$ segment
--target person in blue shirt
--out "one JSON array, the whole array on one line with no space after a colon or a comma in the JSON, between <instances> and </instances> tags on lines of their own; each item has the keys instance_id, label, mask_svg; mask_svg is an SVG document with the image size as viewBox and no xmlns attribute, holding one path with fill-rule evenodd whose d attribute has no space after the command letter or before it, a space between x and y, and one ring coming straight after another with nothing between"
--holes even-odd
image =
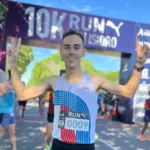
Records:
<instances>
[{"instance_id":1,"label":"person in blue shirt","mask_svg":"<svg viewBox=\"0 0 150 150\"><path fill-rule=\"evenodd\" d=\"M104 105L103 100L104 102L103 97L103 95L99 93L97 99L98 108L98 112L101 112L102 116L104 113Z\"/></svg>"},{"instance_id":2,"label":"person in blue shirt","mask_svg":"<svg viewBox=\"0 0 150 150\"><path fill-rule=\"evenodd\" d=\"M10 137L11 147L12 145L12 150L16 150L16 142L15 129L15 125L14 108L15 94L13 90L10 90L10 91L6 93L2 96L0 96L0 139L2 139L5 133L6 129L8 129ZM3 73L4 75L5 73L1 71L0 74L1 77ZM4 82L2 81L0 81L0 82Z\"/></svg>"},{"instance_id":3,"label":"person in blue shirt","mask_svg":"<svg viewBox=\"0 0 150 150\"><path fill-rule=\"evenodd\" d=\"M99 116L98 117L100 111L102 116L103 114L104 116L104 110L105 112L104 107L103 98L102 94L99 93L97 97L97 99L98 111L96 119L96 122L98 122Z\"/></svg>"}]
</instances>

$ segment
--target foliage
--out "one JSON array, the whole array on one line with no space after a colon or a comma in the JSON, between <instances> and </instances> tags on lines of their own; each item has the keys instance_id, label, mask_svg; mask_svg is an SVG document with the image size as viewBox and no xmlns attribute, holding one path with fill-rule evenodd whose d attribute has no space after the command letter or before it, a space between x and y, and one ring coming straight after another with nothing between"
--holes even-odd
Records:
<instances>
[{"instance_id":1,"label":"foliage","mask_svg":"<svg viewBox=\"0 0 150 150\"><path fill-rule=\"evenodd\" d=\"M8 10L8 9L1 1L0 4L0 21L4 20L4 15Z\"/></svg>"},{"instance_id":2,"label":"foliage","mask_svg":"<svg viewBox=\"0 0 150 150\"><path fill-rule=\"evenodd\" d=\"M33 48L29 46L21 46L19 53L17 62L18 64L18 70L21 75L25 72L27 71L27 67L29 63L33 60L33 55L32 54Z\"/></svg>"}]
</instances>

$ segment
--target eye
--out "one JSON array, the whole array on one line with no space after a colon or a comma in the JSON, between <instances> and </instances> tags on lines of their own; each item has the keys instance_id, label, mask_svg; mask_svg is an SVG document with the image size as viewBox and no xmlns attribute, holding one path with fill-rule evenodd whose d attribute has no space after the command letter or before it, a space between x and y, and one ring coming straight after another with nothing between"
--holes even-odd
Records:
<instances>
[{"instance_id":1,"label":"eye","mask_svg":"<svg viewBox=\"0 0 150 150\"><path fill-rule=\"evenodd\" d=\"M68 46L64 46L64 49L68 50L70 47Z\"/></svg>"},{"instance_id":2,"label":"eye","mask_svg":"<svg viewBox=\"0 0 150 150\"><path fill-rule=\"evenodd\" d=\"M80 49L80 47L81 46L77 45L74 47L76 50Z\"/></svg>"}]
</instances>

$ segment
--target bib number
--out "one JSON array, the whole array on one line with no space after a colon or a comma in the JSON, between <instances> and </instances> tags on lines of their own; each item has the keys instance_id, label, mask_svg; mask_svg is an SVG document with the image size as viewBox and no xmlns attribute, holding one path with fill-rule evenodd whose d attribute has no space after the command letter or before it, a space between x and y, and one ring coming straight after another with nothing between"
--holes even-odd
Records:
<instances>
[{"instance_id":1,"label":"bib number","mask_svg":"<svg viewBox=\"0 0 150 150\"><path fill-rule=\"evenodd\" d=\"M61 128L73 130L84 131L88 131L89 129L89 115L84 113L85 114L81 113L77 113L62 111L60 111L58 126L58 128Z\"/></svg>"}]
</instances>

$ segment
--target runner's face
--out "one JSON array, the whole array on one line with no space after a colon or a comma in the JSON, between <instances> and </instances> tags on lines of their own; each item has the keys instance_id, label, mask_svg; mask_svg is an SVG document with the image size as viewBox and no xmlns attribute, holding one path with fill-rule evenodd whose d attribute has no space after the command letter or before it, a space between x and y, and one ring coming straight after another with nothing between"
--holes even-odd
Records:
<instances>
[{"instance_id":1,"label":"runner's face","mask_svg":"<svg viewBox=\"0 0 150 150\"><path fill-rule=\"evenodd\" d=\"M63 39L61 51L59 52L61 52L61 56L64 58L65 64L67 68L73 69L79 66L80 66L81 58L85 56L86 51L84 50L83 43L82 39L77 35L71 35L67 36Z\"/></svg>"}]
</instances>

